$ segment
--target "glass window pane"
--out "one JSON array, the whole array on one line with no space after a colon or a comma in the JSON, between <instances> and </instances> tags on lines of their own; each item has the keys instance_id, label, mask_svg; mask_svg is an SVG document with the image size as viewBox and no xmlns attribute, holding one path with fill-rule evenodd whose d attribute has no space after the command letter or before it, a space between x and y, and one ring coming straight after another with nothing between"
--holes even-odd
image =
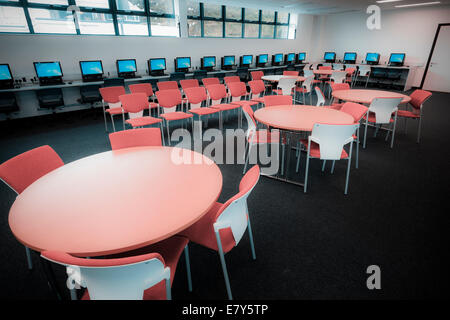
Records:
<instances>
[{"instance_id":1,"label":"glass window pane","mask_svg":"<svg viewBox=\"0 0 450 320\"><path fill-rule=\"evenodd\" d=\"M79 20L80 34L95 34L114 35L115 31L113 23L113 18L111 14L85 12L78 13Z\"/></svg>"},{"instance_id":2,"label":"glass window pane","mask_svg":"<svg viewBox=\"0 0 450 320\"><path fill-rule=\"evenodd\" d=\"M213 4L207 4L205 3L203 4L204 8L204 15L205 17L216 18L222 18L222 7L221 5Z\"/></svg>"},{"instance_id":3,"label":"glass window pane","mask_svg":"<svg viewBox=\"0 0 450 320\"><path fill-rule=\"evenodd\" d=\"M147 17L143 16L125 15L117 15L118 27L120 35L147 35L148 37L148 32Z\"/></svg>"},{"instance_id":4,"label":"glass window pane","mask_svg":"<svg viewBox=\"0 0 450 320\"><path fill-rule=\"evenodd\" d=\"M259 9L247 8L245 8L245 20L248 21L259 21Z\"/></svg>"},{"instance_id":5,"label":"glass window pane","mask_svg":"<svg viewBox=\"0 0 450 320\"><path fill-rule=\"evenodd\" d=\"M173 18L169 18L151 17L151 32L152 36L169 36L178 37L179 35L178 27L175 19Z\"/></svg>"},{"instance_id":6,"label":"glass window pane","mask_svg":"<svg viewBox=\"0 0 450 320\"><path fill-rule=\"evenodd\" d=\"M28 0L29 3L49 4L52 5L68 5L68 0Z\"/></svg>"},{"instance_id":7,"label":"glass window pane","mask_svg":"<svg viewBox=\"0 0 450 320\"><path fill-rule=\"evenodd\" d=\"M244 27L245 29L244 37L247 38L258 38L259 36L259 24L254 24L246 23Z\"/></svg>"},{"instance_id":8,"label":"glass window pane","mask_svg":"<svg viewBox=\"0 0 450 320\"><path fill-rule=\"evenodd\" d=\"M201 22L200 20L196 20L188 19L188 36L191 37L201 37Z\"/></svg>"},{"instance_id":9,"label":"glass window pane","mask_svg":"<svg viewBox=\"0 0 450 320\"><path fill-rule=\"evenodd\" d=\"M20 0L0 0L0 2L17 2Z\"/></svg>"},{"instance_id":10,"label":"glass window pane","mask_svg":"<svg viewBox=\"0 0 450 320\"><path fill-rule=\"evenodd\" d=\"M150 4L150 10L151 12L167 14L174 14L174 5L173 7L174 1L172 0L149 0Z\"/></svg>"},{"instance_id":11,"label":"glass window pane","mask_svg":"<svg viewBox=\"0 0 450 320\"><path fill-rule=\"evenodd\" d=\"M225 24L226 30L226 37L242 37L242 23L232 22L226 22L226 26Z\"/></svg>"},{"instance_id":12,"label":"glass window pane","mask_svg":"<svg viewBox=\"0 0 450 320\"><path fill-rule=\"evenodd\" d=\"M2 6L0 9L0 32L29 32L29 30L25 16L23 8L12 7Z\"/></svg>"},{"instance_id":13,"label":"glass window pane","mask_svg":"<svg viewBox=\"0 0 450 320\"><path fill-rule=\"evenodd\" d=\"M288 26L277 26L276 33L276 38L281 39L287 39L288 37Z\"/></svg>"},{"instance_id":14,"label":"glass window pane","mask_svg":"<svg viewBox=\"0 0 450 320\"><path fill-rule=\"evenodd\" d=\"M223 22L215 21L204 21L204 36L207 37L223 37Z\"/></svg>"},{"instance_id":15,"label":"glass window pane","mask_svg":"<svg viewBox=\"0 0 450 320\"><path fill-rule=\"evenodd\" d=\"M75 34L76 32L72 12L69 12L61 10L49 10L45 9L29 8L29 12L35 33L54 33Z\"/></svg>"},{"instance_id":16,"label":"glass window pane","mask_svg":"<svg viewBox=\"0 0 450 320\"><path fill-rule=\"evenodd\" d=\"M268 11L262 10L262 21L265 22L274 22L275 20L275 15L273 11Z\"/></svg>"},{"instance_id":17,"label":"glass window pane","mask_svg":"<svg viewBox=\"0 0 450 320\"><path fill-rule=\"evenodd\" d=\"M238 7L226 6L226 18L229 19L241 20L242 18L242 8Z\"/></svg>"},{"instance_id":18,"label":"glass window pane","mask_svg":"<svg viewBox=\"0 0 450 320\"><path fill-rule=\"evenodd\" d=\"M109 8L109 1L107 0L76 0L76 4L79 6L83 7L102 8Z\"/></svg>"},{"instance_id":19,"label":"glass window pane","mask_svg":"<svg viewBox=\"0 0 450 320\"><path fill-rule=\"evenodd\" d=\"M187 3L187 15L189 16L193 16L197 17L200 16L200 5L198 1L191 0L187 0L186 5Z\"/></svg>"},{"instance_id":20,"label":"glass window pane","mask_svg":"<svg viewBox=\"0 0 450 320\"><path fill-rule=\"evenodd\" d=\"M144 11L145 9L144 0L116 0L116 5L118 10L133 11Z\"/></svg>"},{"instance_id":21,"label":"glass window pane","mask_svg":"<svg viewBox=\"0 0 450 320\"><path fill-rule=\"evenodd\" d=\"M280 23L287 24L289 19L289 13L282 12L278 12L277 17L277 23Z\"/></svg>"},{"instance_id":22,"label":"glass window pane","mask_svg":"<svg viewBox=\"0 0 450 320\"><path fill-rule=\"evenodd\" d=\"M261 25L261 38L274 38L274 25L263 25L265 24Z\"/></svg>"}]
</instances>

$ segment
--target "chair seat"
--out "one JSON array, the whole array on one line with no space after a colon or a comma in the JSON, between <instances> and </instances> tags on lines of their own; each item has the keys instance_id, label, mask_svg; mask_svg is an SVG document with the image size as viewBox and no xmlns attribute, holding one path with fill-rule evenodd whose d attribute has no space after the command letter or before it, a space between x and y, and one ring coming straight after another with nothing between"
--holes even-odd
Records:
<instances>
[{"instance_id":1,"label":"chair seat","mask_svg":"<svg viewBox=\"0 0 450 320\"><path fill-rule=\"evenodd\" d=\"M375 123L377 123L376 120L375 114L372 112L370 112L368 116L368 122ZM391 118L390 121L391 123L395 121ZM367 116L367 115L362 119L366 120Z\"/></svg>"},{"instance_id":2,"label":"chair seat","mask_svg":"<svg viewBox=\"0 0 450 320\"><path fill-rule=\"evenodd\" d=\"M151 109L158 108L158 104L153 102L149 102L149 108Z\"/></svg>"},{"instance_id":3,"label":"chair seat","mask_svg":"<svg viewBox=\"0 0 450 320\"><path fill-rule=\"evenodd\" d=\"M251 106L259 104L257 103L259 102L248 100L243 100L239 101L231 102L231 104L233 104L241 106Z\"/></svg>"},{"instance_id":4,"label":"chair seat","mask_svg":"<svg viewBox=\"0 0 450 320\"><path fill-rule=\"evenodd\" d=\"M180 256L189 241L187 238L179 236L174 236L172 237L161 241L155 244L135 250L113 255L107 256L105 258L113 259L146 254L155 252L160 254L163 258L166 266L170 267L171 279L171 283L172 285L175 275L176 267ZM143 300L166 300L166 289L165 282L163 279L161 282L144 291ZM88 300L90 299L88 290L86 290L81 300Z\"/></svg>"},{"instance_id":5,"label":"chair seat","mask_svg":"<svg viewBox=\"0 0 450 320\"><path fill-rule=\"evenodd\" d=\"M309 93L309 92L306 88L300 87L296 87L295 90L296 92L305 93Z\"/></svg>"},{"instance_id":6,"label":"chair seat","mask_svg":"<svg viewBox=\"0 0 450 320\"><path fill-rule=\"evenodd\" d=\"M262 144L275 143L279 143L280 139L280 135L279 131L275 131L273 132L265 130L257 130L253 135L248 137L248 142L252 144ZM285 136L283 136L283 142L281 143L285 143Z\"/></svg>"},{"instance_id":7,"label":"chair seat","mask_svg":"<svg viewBox=\"0 0 450 320\"><path fill-rule=\"evenodd\" d=\"M216 251L218 251L218 247L213 225L215 223L217 214L223 204L218 202L216 202L208 212L198 221L190 227L179 233L179 235L187 238L191 241ZM232 233L231 228L225 228L220 230L219 229L219 233L224 254L225 253L229 252L236 244Z\"/></svg>"},{"instance_id":8,"label":"chair seat","mask_svg":"<svg viewBox=\"0 0 450 320\"><path fill-rule=\"evenodd\" d=\"M239 108L241 106L234 104L218 104L216 105L211 105L210 108L220 109L218 110L223 111L235 109Z\"/></svg>"},{"instance_id":9,"label":"chair seat","mask_svg":"<svg viewBox=\"0 0 450 320\"><path fill-rule=\"evenodd\" d=\"M319 158L320 158L320 147L318 143L313 142L311 143L310 152L310 157ZM341 155L341 159L345 159L348 158L348 154L343 148ZM301 139L300 141L304 146L306 149L307 151L308 145L308 140L304 139Z\"/></svg>"},{"instance_id":10,"label":"chair seat","mask_svg":"<svg viewBox=\"0 0 450 320\"><path fill-rule=\"evenodd\" d=\"M324 106L324 107L329 109L340 110L342 108L343 104L331 104L333 105Z\"/></svg>"},{"instance_id":11,"label":"chair seat","mask_svg":"<svg viewBox=\"0 0 450 320\"><path fill-rule=\"evenodd\" d=\"M200 116L202 115L206 115L213 114L219 112L219 110L213 108L205 107L200 107L202 108L198 108L190 109L189 112L196 114Z\"/></svg>"},{"instance_id":12,"label":"chair seat","mask_svg":"<svg viewBox=\"0 0 450 320\"><path fill-rule=\"evenodd\" d=\"M253 98L250 100L255 102L264 104L264 97L260 97L258 98Z\"/></svg>"},{"instance_id":13,"label":"chair seat","mask_svg":"<svg viewBox=\"0 0 450 320\"><path fill-rule=\"evenodd\" d=\"M149 125L151 125L162 122L162 119L154 118L155 117L145 116L147 117L142 117L130 119L126 120L126 123L130 124L133 127L139 127Z\"/></svg>"},{"instance_id":14,"label":"chair seat","mask_svg":"<svg viewBox=\"0 0 450 320\"><path fill-rule=\"evenodd\" d=\"M398 110L397 112L397 116L401 117L414 118L420 118L420 115L407 110Z\"/></svg>"},{"instance_id":15,"label":"chair seat","mask_svg":"<svg viewBox=\"0 0 450 320\"><path fill-rule=\"evenodd\" d=\"M122 114L122 109L121 107L118 107L114 108L110 108L106 109L106 112L112 115Z\"/></svg>"},{"instance_id":16,"label":"chair seat","mask_svg":"<svg viewBox=\"0 0 450 320\"><path fill-rule=\"evenodd\" d=\"M159 116L163 118L167 121L180 120L190 118L194 115L179 111L175 111L177 112L164 113Z\"/></svg>"}]
</instances>

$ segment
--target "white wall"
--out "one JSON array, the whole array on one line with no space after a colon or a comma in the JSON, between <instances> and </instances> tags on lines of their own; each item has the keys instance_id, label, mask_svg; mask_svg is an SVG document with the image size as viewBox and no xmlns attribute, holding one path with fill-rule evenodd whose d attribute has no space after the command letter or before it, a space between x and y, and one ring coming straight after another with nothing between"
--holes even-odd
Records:
<instances>
[{"instance_id":1,"label":"white wall","mask_svg":"<svg viewBox=\"0 0 450 320\"><path fill-rule=\"evenodd\" d=\"M438 6L434 7L405 8L381 11L381 30L370 30L365 26L368 15L363 12L331 15L321 17L317 20L323 19L322 24L319 20L316 24L321 26L319 45L313 50L316 60L323 60L323 51L335 51L338 59L342 59L345 51L358 51L358 61L364 60L366 52L379 52L381 55L380 64L389 59L390 52L406 52L406 65L420 66L415 78L414 86L420 85L425 65L427 61L438 24L450 22L450 6Z\"/></svg>"}]
</instances>

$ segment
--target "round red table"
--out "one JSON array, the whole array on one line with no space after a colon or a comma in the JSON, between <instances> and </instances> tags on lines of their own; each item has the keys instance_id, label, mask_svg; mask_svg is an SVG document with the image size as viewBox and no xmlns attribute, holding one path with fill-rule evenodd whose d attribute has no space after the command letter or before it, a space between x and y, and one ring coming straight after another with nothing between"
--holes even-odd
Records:
<instances>
[{"instance_id":1,"label":"round red table","mask_svg":"<svg viewBox=\"0 0 450 320\"><path fill-rule=\"evenodd\" d=\"M333 70L324 69L326 70L320 69L322 70L313 70L314 75L315 74L324 75L331 75L334 73L332 72L337 70Z\"/></svg>"},{"instance_id":2,"label":"round red table","mask_svg":"<svg viewBox=\"0 0 450 320\"><path fill-rule=\"evenodd\" d=\"M166 147L137 147L101 153L72 162L51 172L34 182L17 197L11 208L9 216L9 225L16 238L25 245L36 251L56 250L79 256L90 257L119 253L143 247L167 238L185 229L200 219L218 199L222 188L222 175L220 169L212 160L190 150ZM182 150L186 151L193 164L181 164L177 155L181 154Z\"/></svg>"},{"instance_id":3,"label":"round red table","mask_svg":"<svg viewBox=\"0 0 450 320\"><path fill-rule=\"evenodd\" d=\"M293 76L275 75L269 75L267 76L262 76L261 79L265 81L274 82L279 82L281 78L297 78L297 82L301 82L305 80L306 78L302 76Z\"/></svg>"},{"instance_id":4,"label":"round red table","mask_svg":"<svg viewBox=\"0 0 450 320\"><path fill-rule=\"evenodd\" d=\"M411 99L409 96L402 94L394 92L379 90L357 89L350 89L348 90L337 90L332 92L332 96L336 98L336 99L353 102L364 104L370 104L374 98L398 98L402 97L403 99L400 104L408 103Z\"/></svg>"}]
</instances>

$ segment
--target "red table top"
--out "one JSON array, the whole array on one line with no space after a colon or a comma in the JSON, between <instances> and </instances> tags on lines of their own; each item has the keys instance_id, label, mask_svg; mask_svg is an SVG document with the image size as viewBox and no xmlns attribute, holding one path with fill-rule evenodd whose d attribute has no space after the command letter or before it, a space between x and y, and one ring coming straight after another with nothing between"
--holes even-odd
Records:
<instances>
[{"instance_id":1,"label":"red table top","mask_svg":"<svg viewBox=\"0 0 450 320\"><path fill-rule=\"evenodd\" d=\"M402 104L409 102L411 99L409 96L402 94L394 92L379 90L357 89L350 89L348 90L337 90L332 93L333 97L341 100L359 103L366 104L370 104L374 98L381 97L390 97L397 98L403 97Z\"/></svg>"},{"instance_id":2,"label":"red table top","mask_svg":"<svg viewBox=\"0 0 450 320\"><path fill-rule=\"evenodd\" d=\"M287 130L296 131L312 131L313 126L315 123L338 124L353 124L354 120L352 116L346 113L336 110L327 108L305 105L286 105L282 106L264 107L254 112L255 119L271 127Z\"/></svg>"},{"instance_id":3,"label":"red table top","mask_svg":"<svg viewBox=\"0 0 450 320\"><path fill-rule=\"evenodd\" d=\"M324 75L331 75L334 73L332 72L337 70L313 70L314 75L315 74Z\"/></svg>"},{"instance_id":4,"label":"red table top","mask_svg":"<svg viewBox=\"0 0 450 320\"><path fill-rule=\"evenodd\" d=\"M200 154L184 149L165 147L139 147L101 153L69 163L37 180L20 194L12 205L9 216L9 225L16 238L25 245L37 251L50 250L57 250L80 256L97 256L122 252L139 248L165 239L185 229L201 218L217 200L222 188L222 173L214 162ZM189 159L194 155L204 163L180 164L173 160L182 150L186 151Z\"/></svg>"},{"instance_id":5,"label":"red table top","mask_svg":"<svg viewBox=\"0 0 450 320\"><path fill-rule=\"evenodd\" d=\"M265 81L276 82L280 82L278 81L282 78L297 78L298 83L299 82L303 82L306 78L302 76L293 76L275 75L270 75L266 76L263 76L261 79Z\"/></svg>"}]
</instances>

